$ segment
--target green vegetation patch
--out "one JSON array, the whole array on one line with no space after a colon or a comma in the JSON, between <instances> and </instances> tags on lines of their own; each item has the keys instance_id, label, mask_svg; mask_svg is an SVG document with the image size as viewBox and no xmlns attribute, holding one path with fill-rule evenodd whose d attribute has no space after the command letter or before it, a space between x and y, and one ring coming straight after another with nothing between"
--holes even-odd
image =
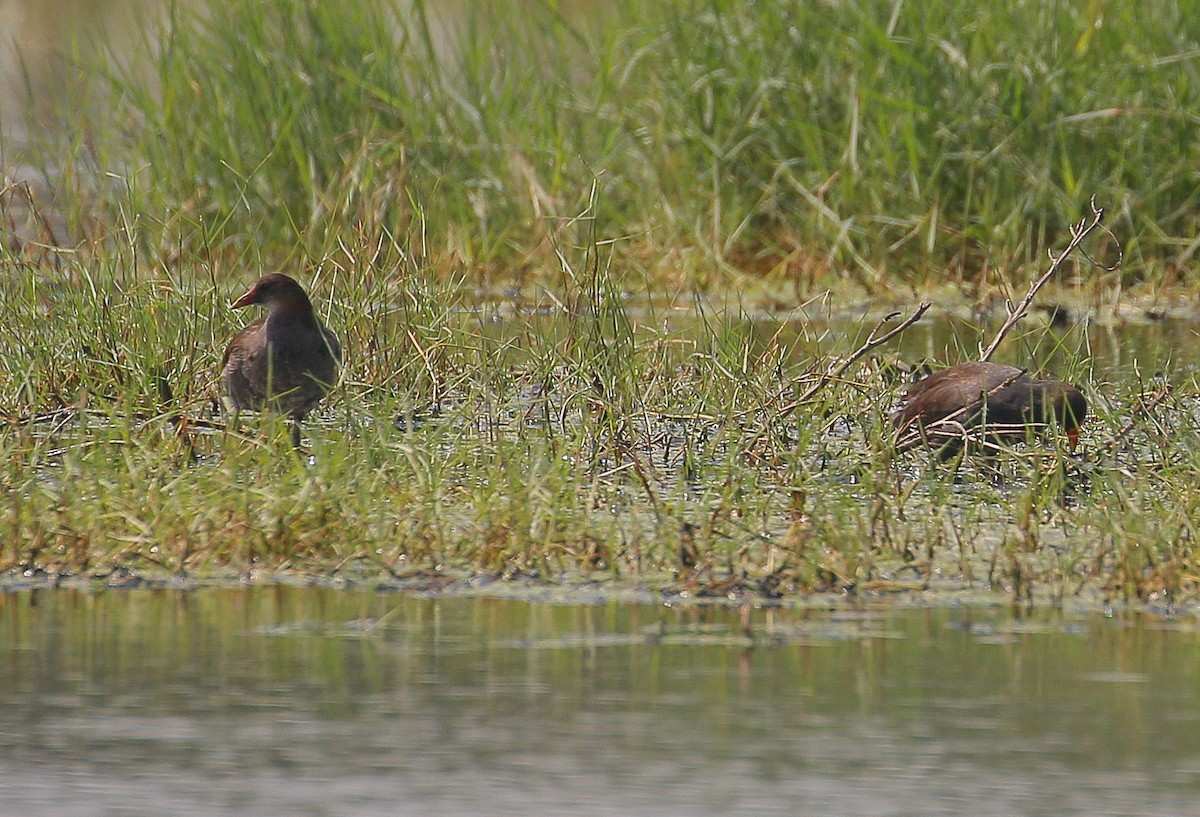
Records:
<instances>
[{"instance_id":1,"label":"green vegetation patch","mask_svg":"<svg viewBox=\"0 0 1200 817\"><path fill-rule=\"evenodd\" d=\"M1195 249L1200 20L1172 4L809 2L805 0L557 3L505 0L484 4L230 0L182 7L145 27L144 60L115 59L96 108L86 129L60 134L54 165L73 147L104 180L80 179L91 191L78 221L98 218L110 227L136 217L150 255L246 256L271 266L333 254L347 230L394 240L407 256L484 281L554 274L553 238L583 209L598 178L610 235L631 237L621 250L663 282L720 285L743 274L771 274L803 284L845 277L865 284L975 280L1038 264L1095 195L1113 216L1110 225L1125 245L1127 263L1111 281L1187 279Z\"/></svg>"},{"instance_id":2,"label":"green vegetation patch","mask_svg":"<svg viewBox=\"0 0 1200 817\"><path fill-rule=\"evenodd\" d=\"M1053 365L1055 375L1085 387L1094 412L1075 456L1053 436L996 456L943 463L893 449L889 411L917 357L952 363L975 355L980 329L962 325L955 341L898 356L883 348L828 377L876 326L844 294L880 286L970 282L982 305L993 286L1008 294L1097 196L1114 232L1086 249L1107 262L1119 235L1126 264L1115 271L1080 265L1084 296L1134 280L1183 280L1195 246L1194 21L1170 9L1065 4L613 2L592 13L553 4L473 4L449 17L423 4L232 1L146 23L147 64L105 69L106 89L83 129L48 134L39 148L66 189L58 201L78 247L68 252L5 239L0 255L0 414L0 567L30 575L127 571L190 576L259 569L424 579L448 575L591 581L729 598L983 587L1020 599L1182 601L1196 594L1197 382L1184 368L1143 382L1130 362L1100 373L1082 327L1040 327L1008 340L1006 363ZM346 347L347 369L329 402L310 419L300 457L275 418L229 420L219 409L216 367L222 347L244 319L228 310L230 298L271 268L300 278ZM723 289L756 274L805 294L835 281L842 296L806 301L780 294L781 314L741 308Z\"/></svg>"},{"instance_id":3,"label":"green vegetation patch","mask_svg":"<svg viewBox=\"0 0 1200 817\"><path fill-rule=\"evenodd\" d=\"M1186 374L1145 384L1104 382L1088 371L1081 328L1041 328L1011 341L1014 350L1057 362L1056 374L1084 385L1094 408L1080 451L1071 456L1054 434L991 457L938 462L922 451L895 454L889 411L907 379L886 353L864 356L831 381L825 375L865 340L876 321L757 318L704 305L630 300L611 281L601 246L563 252L564 292L537 302L479 302L466 282L376 276L365 254L358 265L328 266L306 276L323 317L346 341L348 368L326 407L308 420L305 447L297 456L282 418L243 416L236 427L218 410L216 367L224 341L241 323L227 305L237 290L165 273L129 277L115 255L107 268L92 265L52 284L30 275L0 286L0 308L10 321L0 352L0 389L4 402L0 566L19 572L201 576L248 570L320 572L332 576L380 576L411 582L481 576L648 587L725 598L989 588L1023 601L1075 598L1179 602L1195 593L1198 564L1192 547L1200 466L1192 406L1200 389Z\"/></svg>"}]
</instances>

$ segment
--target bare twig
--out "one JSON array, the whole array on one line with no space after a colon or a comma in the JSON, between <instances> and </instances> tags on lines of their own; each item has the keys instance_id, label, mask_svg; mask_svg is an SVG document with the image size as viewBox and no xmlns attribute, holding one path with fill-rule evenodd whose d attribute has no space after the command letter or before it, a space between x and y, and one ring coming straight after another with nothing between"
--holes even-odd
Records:
<instances>
[{"instance_id":1,"label":"bare twig","mask_svg":"<svg viewBox=\"0 0 1200 817\"><path fill-rule=\"evenodd\" d=\"M1008 306L1008 317L986 349L981 344L979 361L985 362L989 360L1010 330L1024 317L1038 292L1061 267L1066 260L1081 244L1088 235L1101 225L1104 215L1104 209L1097 206L1093 195L1090 204L1092 211L1091 217L1082 219L1071 228L1072 239L1064 250L1055 257L1053 250L1049 253L1051 261L1050 267L1032 284L1022 301L1014 308L1010 302ZM1117 268L1121 262L1121 255L1118 249L1118 261L1110 267L1099 266L1110 271ZM1091 257L1084 253L1085 257L1096 263Z\"/></svg>"},{"instance_id":2,"label":"bare twig","mask_svg":"<svg viewBox=\"0 0 1200 817\"><path fill-rule=\"evenodd\" d=\"M878 334L883 326L898 316L900 312L893 312L882 318L874 328L862 346L845 358L835 363L811 386L799 397L779 410L779 417L787 416L809 401L829 383L839 378L855 362L874 349L886 343L917 322L930 307L932 302L923 301L915 311L898 325L882 335Z\"/></svg>"}]
</instances>

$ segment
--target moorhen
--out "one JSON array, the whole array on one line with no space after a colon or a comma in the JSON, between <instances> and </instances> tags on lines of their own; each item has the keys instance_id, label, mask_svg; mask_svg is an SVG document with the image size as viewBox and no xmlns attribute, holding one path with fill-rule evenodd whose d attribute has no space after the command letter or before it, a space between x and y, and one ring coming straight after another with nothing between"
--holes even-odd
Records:
<instances>
[{"instance_id":1,"label":"moorhen","mask_svg":"<svg viewBox=\"0 0 1200 817\"><path fill-rule=\"evenodd\" d=\"M335 383L342 360L342 349L337 337L318 320L310 300L300 284L287 275L276 273L261 278L231 306L238 309L252 304L264 305L268 312L237 333L227 347L222 362L222 378L233 410L260 410L267 407L290 416L293 422L292 441L298 450L300 443L300 425L305 415L319 403Z\"/></svg>"},{"instance_id":2,"label":"moorhen","mask_svg":"<svg viewBox=\"0 0 1200 817\"><path fill-rule=\"evenodd\" d=\"M1064 431L1073 450L1088 408L1086 399L1079 389L1061 381L1030 379L1021 368L988 362L969 362L952 366L929 376L909 387L894 418L898 448L905 449L923 443L937 450L945 459L957 452L968 437L981 438L993 444L1005 439L1024 438L1029 429L1055 427Z\"/></svg>"}]
</instances>

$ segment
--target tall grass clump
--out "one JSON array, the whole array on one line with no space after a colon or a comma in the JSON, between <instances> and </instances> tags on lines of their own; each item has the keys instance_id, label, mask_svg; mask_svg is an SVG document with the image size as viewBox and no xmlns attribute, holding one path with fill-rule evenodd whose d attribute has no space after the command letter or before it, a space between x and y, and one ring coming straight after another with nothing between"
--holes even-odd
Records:
<instances>
[{"instance_id":1,"label":"tall grass clump","mask_svg":"<svg viewBox=\"0 0 1200 817\"><path fill-rule=\"evenodd\" d=\"M1113 230L1125 242L1128 278L1183 273L1195 249L1193 126L1199 105L1190 67L1199 24L1167 2L1144 8L1060 4L744 2L681 0L654 5L616 0L590 11L517 0L447 9L422 2L289 0L269 4L232 0L216 9L179 9L145 34L151 69L112 72L114 102L86 136L104 170L135 179L116 191L141 191L129 207L162 227L162 241L211 248L247 247L275 262L330 253L345 230L363 229L393 238L404 256L470 266L472 276L544 274L556 268L551 242L586 204L586 192L597 175L606 183L605 218L613 234L634 237L622 251L673 284L717 282L734 273L767 272L802 278L848 274L871 284L889 280L924 281L947 270L970 280L1034 263L1096 195L1118 216Z\"/></svg>"},{"instance_id":2,"label":"tall grass clump","mask_svg":"<svg viewBox=\"0 0 1200 817\"><path fill-rule=\"evenodd\" d=\"M555 67L522 47L537 36L556 36L552 18L544 27L524 19L486 25L471 14L458 42L446 43L438 17L419 2L411 5L365 0L328 4L299 0L268 4L236 1L218 9L176 10L160 27L147 30L147 49L154 53L149 73L115 78L122 101L120 121L104 143L141 180L138 206L167 221L166 237L181 236L194 252L200 225L218 225L217 244L251 245L267 257L320 256L335 251L343 233L364 231L399 241L405 255L382 260L420 262L425 254L469 260L507 259L544 225L529 213L562 193L559 165L575 160L553 141L562 112L570 109Z\"/></svg>"},{"instance_id":3,"label":"tall grass clump","mask_svg":"<svg viewBox=\"0 0 1200 817\"><path fill-rule=\"evenodd\" d=\"M949 267L965 274L1033 263L1097 193L1122 215L1117 231L1134 239L1130 246L1161 261L1180 262L1179 248L1162 238L1194 234L1192 208L1178 209L1196 195L1183 135L1198 105L1185 54L1199 31L1169 10L1149 23L1139 10L1048 4L912 3L876 2L846 4L674 2L638 69L640 86L650 89L622 106L646 134L637 153L666 201L682 209L696 241L706 239L722 255L740 249L769 262L791 250L864 275L915 278Z\"/></svg>"}]
</instances>

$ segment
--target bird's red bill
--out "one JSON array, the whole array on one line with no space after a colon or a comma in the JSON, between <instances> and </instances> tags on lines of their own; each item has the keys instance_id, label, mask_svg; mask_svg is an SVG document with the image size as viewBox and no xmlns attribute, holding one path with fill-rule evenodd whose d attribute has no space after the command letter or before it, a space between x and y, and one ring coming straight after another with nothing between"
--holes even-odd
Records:
<instances>
[{"instance_id":1,"label":"bird's red bill","mask_svg":"<svg viewBox=\"0 0 1200 817\"><path fill-rule=\"evenodd\" d=\"M256 303L257 295L257 287L253 287L231 305L235 309Z\"/></svg>"}]
</instances>

